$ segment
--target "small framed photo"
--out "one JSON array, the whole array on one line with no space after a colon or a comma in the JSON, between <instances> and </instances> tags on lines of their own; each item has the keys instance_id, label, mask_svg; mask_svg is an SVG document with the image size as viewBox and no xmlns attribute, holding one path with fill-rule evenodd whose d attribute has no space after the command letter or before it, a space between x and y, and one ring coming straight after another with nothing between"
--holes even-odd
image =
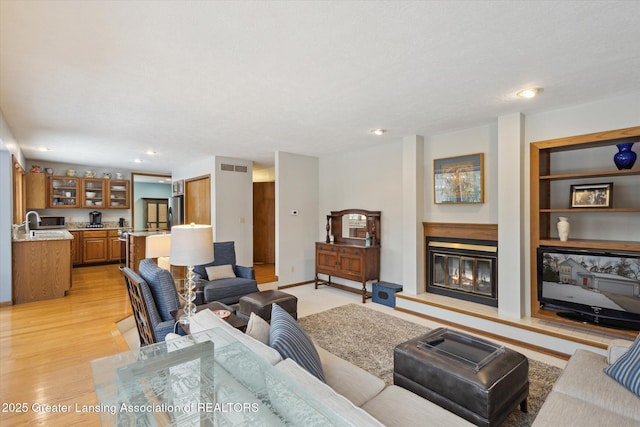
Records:
<instances>
[{"instance_id":1,"label":"small framed photo","mask_svg":"<svg viewBox=\"0 0 640 427\"><path fill-rule=\"evenodd\" d=\"M601 183L599 184L593 184L571 185L570 191L571 193L571 208L612 208L613 183Z\"/></svg>"},{"instance_id":2,"label":"small framed photo","mask_svg":"<svg viewBox=\"0 0 640 427\"><path fill-rule=\"evenodd\" d=\"M484 169L484 157L483 153L470 155L439 159L434 159L434 204L445 204L484 203L483 181Z\"/></svg>"}]
</instances>

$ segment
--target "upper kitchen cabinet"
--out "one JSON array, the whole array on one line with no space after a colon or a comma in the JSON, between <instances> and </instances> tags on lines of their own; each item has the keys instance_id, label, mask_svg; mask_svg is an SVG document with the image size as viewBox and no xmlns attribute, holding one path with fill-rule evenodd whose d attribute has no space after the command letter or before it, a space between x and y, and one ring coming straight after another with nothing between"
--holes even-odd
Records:
<instances>
[{"instance_id":1,"label":"upper kitchen cabinet","mask_svg":"<svg viewBox=\"0 0 640 427\"><path fill-rule=\"evenodd\" d=\"M97 207L101 207L105 206L105 180L98 178L93 179L91 178L84 178L82 181L82 207L90 208Z\"/></svg>"},{"instance_id":2,"label":"upper kitchen cabinet","mask_svg":"<svg viewBox=\"0 0 640 427\"><path fill-rule=\"evenodd\" d=\"M81 195L79 191L81 182L81 179L76 177L55 176L53 177L49 177L49 207L56 208L79 208L81 201Z\"/></svg>"},{"instance_id":3,"label":"upper kitchen cabinet","mask_svg":"<svg viewBox=\"0 0 640 427\"><path fill-rule=\"evenodd\" d=\"M130 182L127 180L107 180L108 197L107 202L107 208L120 209L130 209L129 192L129 186Z\"/></svg>"},{"instance_id":4,"label":"upper kitchen cabinet","mask_svg":"<svg viewBox=\"0 0 640 427\"><path fill-rule=\"evenodd\" d=\"M43 173L30 172L30 173L25 174L25 206L27 210L39 209L43 209L47 207L47 188L46 175Z\"/></svg>"}]
</instances>

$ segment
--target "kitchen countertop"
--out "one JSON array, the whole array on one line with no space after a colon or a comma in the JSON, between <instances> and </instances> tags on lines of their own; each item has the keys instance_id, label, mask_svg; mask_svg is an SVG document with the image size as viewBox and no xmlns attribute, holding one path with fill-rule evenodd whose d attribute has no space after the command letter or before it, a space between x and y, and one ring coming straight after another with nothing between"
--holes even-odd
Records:
<instances>
[{"instance_id":1,"label":"kitchen countertop","mask_svg":"<svg viewBox=\"0 0 640 427\"><path fill-rule=\"evenodd\" d=\"M137 231L129 232L130 237L131 236L140 237L144 237L152 235L163 234L170 234L170 231L164 230L154 230L152 231Z\"/></svg>"},{"instance_id":2,"label":"kitchen countertop","mask_svg":"<svg viewBox=\"0 0 640 427\"><path fill-rule=\"evenodd\" d=\"M23 231L19 231L13 235L13 242L37 242L41 241L62 240L70 240L74 239L73 235L69 231L65 229L58 229L56 230L47 230L50 231L56 231L58 235L49 234L40 236L32 237L28 234ZM43 231L48 231L46 230L40 230Z\"/></svg>"}]
</instances>

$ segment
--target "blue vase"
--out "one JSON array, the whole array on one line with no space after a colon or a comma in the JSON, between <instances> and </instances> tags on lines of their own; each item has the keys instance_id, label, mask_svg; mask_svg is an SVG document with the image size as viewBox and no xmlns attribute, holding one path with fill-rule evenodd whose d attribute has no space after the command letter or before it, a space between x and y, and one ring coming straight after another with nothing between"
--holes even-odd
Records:
<instances>
[{"instance_id":1,"label":"blue vase","mask_svg":"<svg viewBox=\"0 0 640 427\"><path fill-rule=\"evenodd\" d=\"M635 163L637 158L637 154L631 150L634 143L622 143L617 145L619 152L615 154L613 158L614 162L619 170L626 169L631 169Z\"/></svg>"}]
</instances>

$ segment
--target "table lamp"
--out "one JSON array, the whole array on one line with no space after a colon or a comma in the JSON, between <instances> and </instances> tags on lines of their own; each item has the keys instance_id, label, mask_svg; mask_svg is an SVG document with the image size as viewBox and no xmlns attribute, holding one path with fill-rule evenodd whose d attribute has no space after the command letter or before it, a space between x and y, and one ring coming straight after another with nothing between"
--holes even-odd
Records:
<instances>
[{"instance_id":1,"label":"table lamp","mask_svg":"<svg viewBox=\"0 0 640 427\"><path fill-rule=\"evenodd\" d=\"M187 277L186 286L187 292L185 296L186 304L184 308L184 314L180 319L181 324L189 324L192 316L196 313L196 307L193 302L196 296L194 290L196 285L195 280L194 266L208 263L214 260L212 225L201 225L192 223L188 225L176 225L171 228L170 260L172 265L183 266L187 266Z\"/></svg>"},{"instance_id":2,"label":"table lamp","mask_svg":"<svg viewBox=\"0 0 640 427\"><path fill-rule=\"evenodd\" d=\"M171 234L159 234L157 235L151 235L146 237L145 244L145 258L157 258L157 262L158 266L167 270L170 270L170 256Z\"/></svg>"}]
</instances>

